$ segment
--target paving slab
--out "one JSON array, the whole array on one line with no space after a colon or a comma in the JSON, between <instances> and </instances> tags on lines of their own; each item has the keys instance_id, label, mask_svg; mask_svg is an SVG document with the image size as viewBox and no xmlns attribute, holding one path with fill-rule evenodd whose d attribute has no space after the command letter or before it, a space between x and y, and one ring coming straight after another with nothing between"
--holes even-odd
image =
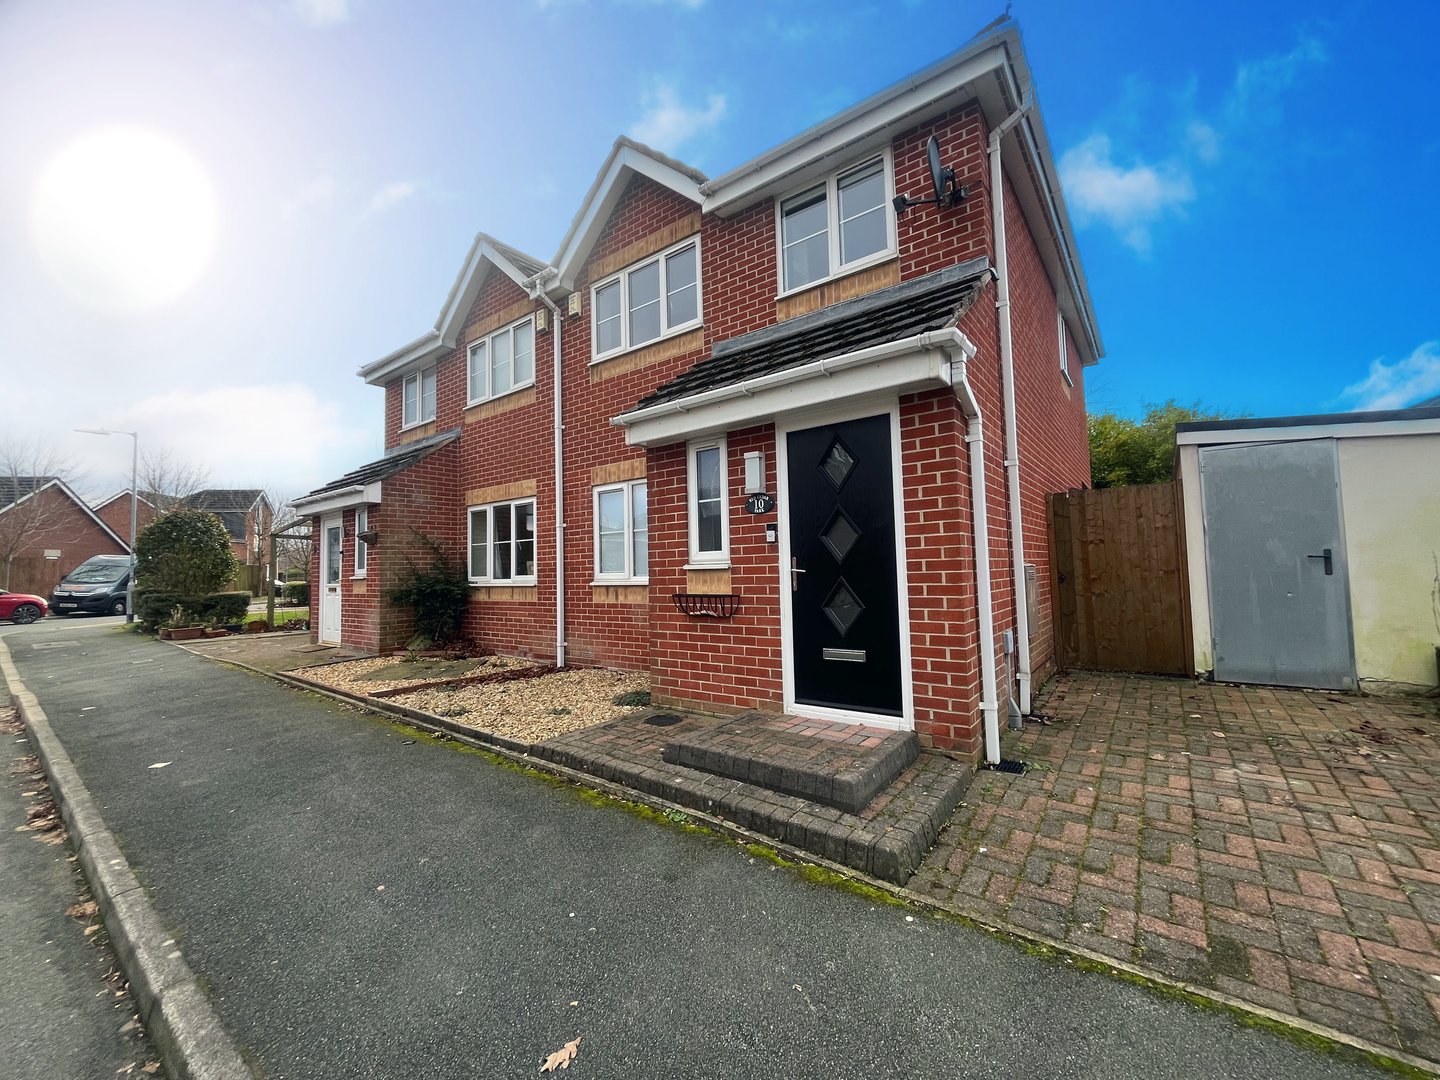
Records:
<instances>
[{"instance_id":1,"label":"paving slab","mask_svg":"<svg viewBox=\"0 0 1440 1080\"><path fill-rule=\"evenodd\" d=\"M1073 674L1060 679L1036 708L1051 720L1007 735L1003 753L1034 765L1023 777L982 771L911 886L941 902L1290 1015L1305 1018L1430 1061L1440 1061L1440 714L1433 698L1387 698L1117 675Z\"/></svg>"}]
</instances>

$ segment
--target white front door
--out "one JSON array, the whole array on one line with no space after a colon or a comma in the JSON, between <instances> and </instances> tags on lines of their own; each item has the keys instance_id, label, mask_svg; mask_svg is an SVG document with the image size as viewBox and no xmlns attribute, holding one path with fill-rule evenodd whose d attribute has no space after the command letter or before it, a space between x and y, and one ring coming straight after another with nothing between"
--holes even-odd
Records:
<instances>
[{"instance_id":1,"label":"white front door","mask_svg":"<svg viewBox=\"0 0 1440 1080\"><path fill-rule=\"evenodd\" d=\"M341 595L340 588L342 556L342 518L338 516L322 520L322 545L321 549L319 613L319 642L338 645L341 640Z\"/></svg>"}]
</instances>

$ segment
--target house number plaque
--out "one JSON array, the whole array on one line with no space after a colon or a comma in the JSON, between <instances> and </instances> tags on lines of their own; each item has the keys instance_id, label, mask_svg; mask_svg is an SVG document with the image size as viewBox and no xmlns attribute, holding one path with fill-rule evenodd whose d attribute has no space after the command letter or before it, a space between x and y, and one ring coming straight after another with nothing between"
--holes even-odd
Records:
<instances>
[{"instance_id":1,"label":"house number plaque","mask_svg":"<svg viewBox=\"0 0 1440 1080\"><path fill-rule=\"evenodd\" d=\"M775 506L775 499L773 495L765 493L756 493L748 496L746 500L746 508L750 514L758 515L771 512Z\"/></svg>"}]
</instances>

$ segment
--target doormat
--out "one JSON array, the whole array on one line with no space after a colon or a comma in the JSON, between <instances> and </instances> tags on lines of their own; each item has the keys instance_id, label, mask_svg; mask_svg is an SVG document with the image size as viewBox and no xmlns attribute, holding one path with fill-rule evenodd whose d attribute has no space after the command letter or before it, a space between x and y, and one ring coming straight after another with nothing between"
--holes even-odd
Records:
<instances>
[{"instance_id":1,"label":"doormat","mask_svg":"<svg viewBox=\"0 0 1440 1080\"><path fill-rule=\"evenodd\" d=\"M675 725L681 721L681 717L673 714L656 714L646 718L644 722L648 725L662 727Z\"/></svg>"},{"instance_id":2,"label":"doormat","mask_svg":"<svg viewBox=\"0 0 1440 1080\"><path fill-rule=\"evenodd\" d=\"M1019 760L1002 758L999 762L991 764L987 763L984 768L994 771L1018 775L1023 775L1027 772L1029 767L1027 763Z\"/></svg>"}]
</instances>

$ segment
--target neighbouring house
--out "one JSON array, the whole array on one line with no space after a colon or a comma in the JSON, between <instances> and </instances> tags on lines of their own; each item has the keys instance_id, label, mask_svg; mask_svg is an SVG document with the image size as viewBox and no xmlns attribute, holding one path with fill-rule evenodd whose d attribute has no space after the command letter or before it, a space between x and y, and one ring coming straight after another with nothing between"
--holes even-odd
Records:
<instances>
[{"instance_id":1,"label":"neighbouring house","mask_svg":"<svg viewBox=\"0 0 1440 1080\"><path fill-rule=\"evenodd\" d=\"M112 531L129 542L131 527L132 501L130 489L124 489L93 505L91 509ZM160 512L155 502L140 493L134 501L135 530L136 535L160 516Z\"/></svg>"},{"instance_id":2,"label":"neighbouring house","mask_svg":"<svg viewBox=\"0 0 1440 1080\"><path fill-rule=\"evenodd\" d=\"M63 576L94 555L129 554L127 542L90 508L62 479L52 476L8 476L0 476L0 586L12 591L32 593L48 597Z\"/></svg>"},{"instance_id":3,"label":"neighbouring house","mask_svg":"<svg viewBox=\"0 0 1440 1080\"><path fill-rule=\"evenodd\" d=\"M273 512L267 496L261 489L206 489L183 498L180 505L187 509L210 512L221 520L231 540L232 552L239 563L249 567L263 567L266 557L264 540L270 528ZM265 578L263 571L259 574L259 580L263 582Z\"/></svg>"},{"instance_id":4,"label":"neighbouring house","mask_svg":"<svg viewBox=\"0 0 1440 1080\"><path fill-rule=\"evenodd\" d=\"M1017 25L1006 20L944 59L714 179L625 137L617 140L548 264L482 233L475 240L432 330L358 372L385 392L385 456L293 503L315 519L314 624L317 639L381 651L406 641L414 623L385 596L433 548L466 565L471 588L464 632L487 648L556 662L649 670L655 702L719 713L759 709L915 731L922 744L998 760L998 731L1009 702L1028 712L1032 690L1054 670L1048 549L1045 495L1089 482L1083 375L1104 352Z\"/></svg>"},{"instance_id":5,"label":"neighbouring house","mask_svg":"<svg viewBox=\"0 0 1440 1080\"><path fill-rule=\"evenodd\" d=\"M1440 683L1440 418L1440 400L1400 410L1186 423L1177 426L1177 470L1182 484L1195 670L1221 681L1339 689L1425 691Z\"/></svg>"}]
</instances>

